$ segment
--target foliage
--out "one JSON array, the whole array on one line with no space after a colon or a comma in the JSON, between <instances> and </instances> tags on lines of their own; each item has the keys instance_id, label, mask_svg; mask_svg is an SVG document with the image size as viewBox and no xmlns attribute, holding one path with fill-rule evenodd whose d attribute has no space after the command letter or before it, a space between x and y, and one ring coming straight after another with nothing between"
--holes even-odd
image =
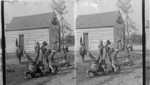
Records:
<instances>
[{"instance_id":1,"label":"foliage","mask_svg":"<svg viewBox=\"0 0 150 85\"><path fill-rule=\"evenodd\" d=\"M75 37L73 35L69 34L65 36L64 40L63 41L61 37L61 41L60 44L62 45L64 41L64 45L67 44L69 46L73 46L75 43Z\"/></svg>"},{"instance_id":2,"label":"foliage","mask_svg":"<svg viewBox=\"0 0 150 85\"><path fill-rule=\"evenodd\" d=\"M131 2L130 4L131 0L118 0L118 1L117 5L120 10L124 13L125 17L124 21L127 23L125 23L125 27L126 29L125 34L127 34L128 40L130 36L130 32L133 31L137 30L135 24L129 16L129 14L133 12L133 10L131 8Z\"/></svg>"},{"instance_id":3,"label":"foliage","mask_svg":"<svg viewBox=\"0 0 150 85\"><path fill-rule=\"evenodd\" d=\"M75 44L75 37L73 35L69 34L65 37L65 39L66 43L71 46Z\"/></svg>"},{"instance_id":4,"label":"foliage","mask_svg":"<svg viewBox=\"0 0 150 85\"><path fill-rule=\"evenodd\" d=\"M118 5L118 9L119 7L125 14L129 14L130 13L134 11L132 9L131 11L131 6L130 1L132 0L118 0L117 7Z\"/></svg>"},{"instance_id":5,"label":"foliage","mask_svg":"<svg viewBox=\"0 0 150 85\"><path fill-rule=\"evenodd\" d=\"M126 43L129 39L131 42L131 43L136 44L142 44L142 36L143 35L134 33L128 38L126 38Z\"/></svg>"},{"instance_id":6,"label":"foliage","mask_svg":"<svg viewBox=\"0 0 150 85\"><path fill-rule=\"evenodd\" d=\"M69 12L66 11L66 7L67 7L64 0L59 0L55 1L57 0L52 0L52 2L51 6L56 13L58 13L59 17L60 15L60 20L59 21L61 30L62 40L61 38L62 42L63 49L64 47L64 34L66 33L66 29L67 30L71 31L70 26L70 24L64 19L64 15Z\"/></svg>"}]
</instances>

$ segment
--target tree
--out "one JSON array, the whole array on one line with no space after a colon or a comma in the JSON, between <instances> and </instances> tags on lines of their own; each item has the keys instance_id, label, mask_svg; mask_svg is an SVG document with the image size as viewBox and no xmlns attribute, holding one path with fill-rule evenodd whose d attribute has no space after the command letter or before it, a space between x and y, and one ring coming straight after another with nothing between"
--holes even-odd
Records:
<instances>
[{"instance_id":1,"label":"tree","mask_svg":"<svg viewBox=\"0 0 150 85\"><path fill-rule=\"evenodd\" d=\"M124 13L125 17L124 22L125 20L125 26L126 30L125 33L126 31L125 35L126 33L128 38L129 39L130 35L130 32L133 30L137 30L135 24L129 16L129 14L133 12L133 10L131 8L131 2L130 4L131 0L118 0L117 5L120 10ZM127 44L130 43L128 42L130 41L128 39Z\"/></svg>"},{"instance_id":2,"label":"tree","mask_svg":"<svg viewBox=\"0 0 150 85\"><path fill-rule=\"evenodd\" d=\"M11 3L13 6L13 4L18 2L18 0L4 0L5 3Z\"/></svg>"},{"instance_id":3,"label":"tree","mask_svg":"<svg viewBox=\"0 0 150 85\"><path fill-rule=\"evenodd\" d=\"M64 50L64 35L66 32L66 30L72 31L70 28L70 26L68 22L64 19L64 15L67 13L66 8L67 7L64 0L57 0L59 1L52 0L52 2L51 6L56 13L58 13L58 14L60 18L59 22L60 24L61 31L62 39L61 38L62 42L62 46Z\"/></svg>"},{"instance_id":4,"label":"tree","mask_svg":"<svg viewBox=\"0 0 150 85\"><path fill-rule=\"evenodd\" d=\"M142 35L134 33L130 36L130 38L131 42L135 44L142 44Z\"/></svg>"}]
</instances>

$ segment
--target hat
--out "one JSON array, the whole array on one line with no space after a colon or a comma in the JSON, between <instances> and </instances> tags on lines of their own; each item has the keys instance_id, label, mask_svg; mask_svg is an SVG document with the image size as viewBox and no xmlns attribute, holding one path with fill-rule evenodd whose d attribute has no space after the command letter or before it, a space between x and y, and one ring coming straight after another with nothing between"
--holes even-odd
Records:
<instances>
[{"instance_id":1,"label":"hat","mask_svg":"<svg viewBox=\"0 0 150 85\"><path fill-rule=\"evenodd\" d=\"M47 42L45 41L41 44L46 45L47 45Z\"/></svg>"},{"instance_id":2,"label":"hat","mask_svg":"<svg viewBox=\"0 0 150 85\"><path fill-rule=\"evenodd\" d=\"M38 43L37 41L36 44L40 45L39 41Z\"/></svg>"}]
</instances>

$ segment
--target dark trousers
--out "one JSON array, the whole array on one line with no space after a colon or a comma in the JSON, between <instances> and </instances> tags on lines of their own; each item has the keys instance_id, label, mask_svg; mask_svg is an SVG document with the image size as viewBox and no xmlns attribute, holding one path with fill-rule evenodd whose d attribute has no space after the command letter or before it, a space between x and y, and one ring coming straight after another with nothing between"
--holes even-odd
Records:
<instances>
[{"instance_id":1,"label":"dark trousers","mask_svg":"<svg viewBox=\"0 0 150 85\"><path fill-rule=\"evenodd\" d=\"M21 57L24 55L22 54L17 54L18 62L21 63Z\"/></svg>"},{"instance_id":2,"label":"dark trousers","mask_svg":"<svg viewBox=\"0 0 150 85\"><path fill-rule=\"evenodd\" d=\"M81 55L83 63L84 61L85 54L83 53Z\"/></svg>"}]
</instances>

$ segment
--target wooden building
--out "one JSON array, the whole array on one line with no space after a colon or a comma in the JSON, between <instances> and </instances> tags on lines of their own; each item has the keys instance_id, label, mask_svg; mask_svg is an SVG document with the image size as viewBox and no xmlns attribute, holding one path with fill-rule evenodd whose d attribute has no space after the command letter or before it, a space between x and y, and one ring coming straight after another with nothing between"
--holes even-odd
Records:
<instances>
[{"instance_id":1,"label":"wooden building","mask_svg":"<svg viewBox=\"0 0 150 85\"><path fill-rule=\"evenodd\" d=\"M15 17L12 20L7 27L5 32L6 42L6 52L9 53L14 53L16 50L16 39L17 39L20 45L28 52L33 52L34 50L35 43L38 42L42 45L42 42L45 41L49 44L54 44L52 43L56 41L60 42L60 28L58 20L54 12L50 12L48 13L40 14L27 16ZM57 48L61 47L60 46L59 42L58 44L57 42Z\"/></svg>"},{"instance_id":2,"label":"wooden building","mask_svg":"<svg viewBox=\"0 0 150 85\"><path fill-rule=\"evenodd\" d=\"M121 39L122 40L119 46L120 49L124 48L125 30L125 25L121 15L119 11L114 11L112 12L102 13L86 15L79 15L76 20L76 48L77 52L80 46L80 39L82 36L82 40L87 48L92 51L93 50L98 50L99 41L101 40L105 43L108 39L109 40L113 43L115 43L119 40Z\"/></svg>"}]
</instances>

